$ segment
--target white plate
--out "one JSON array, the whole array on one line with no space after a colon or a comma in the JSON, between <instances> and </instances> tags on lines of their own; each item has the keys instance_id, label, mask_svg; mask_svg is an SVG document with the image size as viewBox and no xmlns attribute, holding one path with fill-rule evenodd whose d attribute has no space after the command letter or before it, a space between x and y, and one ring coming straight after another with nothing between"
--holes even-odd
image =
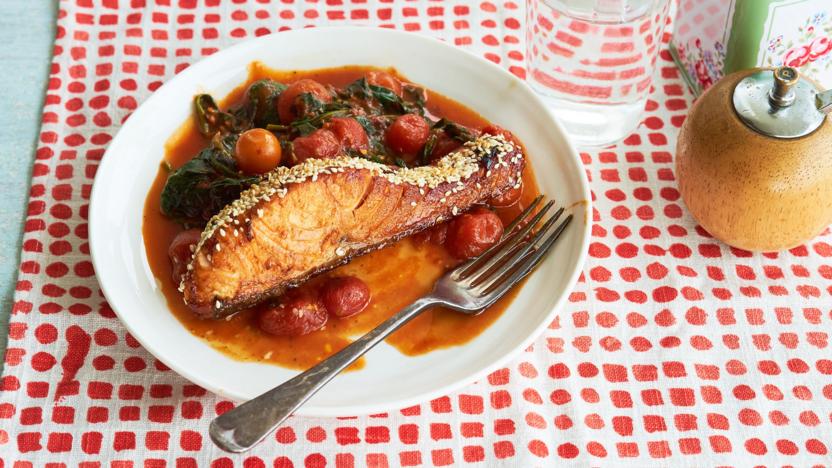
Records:
<instances>
[{"instance_id":1,"label":"white plate","mask_svg":"<svg viewBox=\"0 0 832 468\"><path fill-rule=\"evenodd\" d=\"M547 108L522 81L490 62L435 40L414 34L367 28L318 28L279 33L238 44L193 65L157 90L127 121L109 147L96 175L90 210L91 251L98 279L109 303L132 334L151 353L181 375L215 393L236 400L247 400L291 377L296 372L271 365L234 361L190 334L169 311L148 265L142 235L142 211L145 198L164 153L163 144L191 114L191 97L198 92L209 92L220 98L247 79L247 66L255 59L277 69L312 69L353 64L394 67L411 80L467 105L491 121L512 130L526 145L542 192L571 209L576 218L548 259L537 269L508 310L480 336L464 345L409 358L384 342L368 354L366 368L339 376L298 412L307 415L350 415L389 411L446 394L485 375L528 346L551 321L579 275L587 249L589 234L589 190L582 165L572 145Z\"/></svg>"}]
</instances>

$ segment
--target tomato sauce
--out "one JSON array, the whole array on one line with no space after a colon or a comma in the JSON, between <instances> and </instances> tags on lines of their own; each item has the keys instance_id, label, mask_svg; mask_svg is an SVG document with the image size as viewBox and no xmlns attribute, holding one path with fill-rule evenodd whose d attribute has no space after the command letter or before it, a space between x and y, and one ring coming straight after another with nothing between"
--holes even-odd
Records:
<instances>
[{"instance_id":1,"label":"tomato sauce","mask_svg":"<svg viewBox=\"0 0 832 468\"><path fill-rule=\"evenodd\" d=\"M166 154L146 199L143 217L143 237L148 261L171 311L192 334L204 340L216 349L238 360L266 362L294 369L309 368L345 346L354 338L368 331L416 299L430 292L436 280L459 262L448 254L444 247L430 242L406 238L385 248L354 259L348 264L314 278L310 282L314 285L334 276L356 276L368 285L372 295L370 303L362 313L346 318L331 317L323 329L301 337L282 337L269 335L259 329L254 311L243 311L226 320L199 319L187 307L171 278L171 267L167 253L171 241L183 228L160 212L160 198L170 167L177 169L210 143L197 131L193 121L188 121L166 142ZM464 344L478 335L497 319L518 293L516 289L478 316L468 316L438 307L423 313L389 337L386 342L407 355L419 355L437 349ZM222 103L223 108L238 104L250 83L263 78L269 78L287 83L303 78L309 78L338 87L345 86L377 68L355 66L307 71L276 71L256 62L251 64L248 81L230 94ZM427 111L438 117L444 117L469 127L478 128L488 125L486 120L473 111L448 98L428 90ZM528 161L523 175L524 187L520 202L510 207L496 209L497 213L506 225L540 193ZM360 368L364 362L359 362L352 368Z\"/></svg>"}]
</instances>

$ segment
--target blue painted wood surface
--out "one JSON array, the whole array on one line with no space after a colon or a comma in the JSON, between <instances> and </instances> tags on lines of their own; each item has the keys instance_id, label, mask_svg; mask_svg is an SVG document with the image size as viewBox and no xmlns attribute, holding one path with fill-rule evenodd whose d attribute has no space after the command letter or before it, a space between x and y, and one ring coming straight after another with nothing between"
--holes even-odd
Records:
<instances>
[{"instance_id":1,"label":"blue painted wood surface","mask_svg":"<svg viewBox=\"0 0 832 468\"><path fill-rule=\"evenodd\" d=\"M54 36L57 0L1 0L0 5L0 291L2 295L2 308L0 312L0 369L5 351L9 315L16 281L23 221L25 215L33 156L36 146Z\"/></svg>"}]
</instances>

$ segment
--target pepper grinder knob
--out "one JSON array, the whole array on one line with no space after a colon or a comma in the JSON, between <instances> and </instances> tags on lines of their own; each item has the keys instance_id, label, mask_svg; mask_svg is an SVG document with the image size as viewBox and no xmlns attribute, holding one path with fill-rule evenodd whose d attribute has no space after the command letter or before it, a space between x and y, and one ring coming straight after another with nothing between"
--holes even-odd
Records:
<instances>
[{"instance_id":1,"label":"pepper grinder knob","mask_svg":"<svg viewBox=\"0 0 832 468\"><path fill-rule=\"evenodd\" d=\"M769 93L769 99L772 105L777 108L787 107L793 104L795 100L795 93L792 88L800 79L798 71L792 67L780 67L775 69L773 73L774 79L774 85Z\"/></svg>"}]
</instances>

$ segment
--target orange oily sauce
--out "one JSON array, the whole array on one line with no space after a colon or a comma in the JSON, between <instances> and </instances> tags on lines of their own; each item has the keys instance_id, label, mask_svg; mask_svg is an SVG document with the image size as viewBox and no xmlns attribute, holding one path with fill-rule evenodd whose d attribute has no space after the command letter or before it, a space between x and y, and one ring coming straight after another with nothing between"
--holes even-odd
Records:
<instances>
[{"instance_id":1,"label":"orange oily sauce","mask_svg":"<svg viewBox=\"0 0 832 468\"><path fill-rule=\"evenodd\" d=\"M324 329L299 337L280 337L267 334L259 330L253 310L243 311L226 320L199 319L186 306L171 277L171 268L167 254L168 245L182 228L160 212L160 197L169 172L161 165L146 199L143 217L143 237L149 263L172 312L192 334L206 341L214 348L235 359L246 361L267 362L294 369L307 369L344 347L354 338L370 330L416 299L429 293L437 279L460 262L448 254L444 247L430 242L406 238L385 248L354 259L349 263L310 280L312 287L334 276L356 276L368 284L372 297L369 306L358 315L340 319L331 316ZM510 304L517 292L516 288L480 315L468 316L438 307L424 312L389 337L386 342L407 355L418 355L439 349L466 343L478 335L497 319ZM284 72L269 69L256 62L250 65L249 79L222 101L223 108L238 103L250 83L266 77L286 83L308 77L341 88L377 68L353 66L321 70ZM208 141L198 133L192 121L187 121L166 143L165 163L177 169L207 145ZM475 128L486 126L487 121L471 110L448 98L428 90L427 108L430 113ZM495 210L506 225L540 193L528 162L523 175L524 187L521 201L513 206ZM363 367L363 360L353 365L353 369Z\"/></svg>"}]
</instances>

